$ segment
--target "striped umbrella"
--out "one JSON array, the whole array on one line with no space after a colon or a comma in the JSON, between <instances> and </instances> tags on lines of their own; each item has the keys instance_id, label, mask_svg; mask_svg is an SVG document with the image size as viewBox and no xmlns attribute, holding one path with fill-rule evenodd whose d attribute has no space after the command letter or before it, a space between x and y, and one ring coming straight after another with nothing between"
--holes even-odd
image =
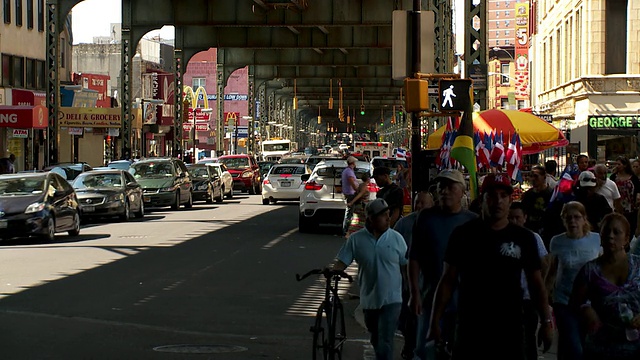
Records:
<instances>
[{"instance_id":1,"label":"striped umbrella","mask_svg":"<svg viewBox=\"0 0 640 360\"><path fill-rule=\"evenodd\" d=\"M514 110L485 110L485 111L473 113L473 121L474 131L478 131L481 133L497 133L502 132L507 140L515 131L519 134L522 146L522 151L523 155L538 153L549 148L565 146L569 144L561 131L544 120L530 113ZM446 126L442 126L428 137L428 150L438 150L442 145L442 137Z\"/></svg>"}]
</instances>

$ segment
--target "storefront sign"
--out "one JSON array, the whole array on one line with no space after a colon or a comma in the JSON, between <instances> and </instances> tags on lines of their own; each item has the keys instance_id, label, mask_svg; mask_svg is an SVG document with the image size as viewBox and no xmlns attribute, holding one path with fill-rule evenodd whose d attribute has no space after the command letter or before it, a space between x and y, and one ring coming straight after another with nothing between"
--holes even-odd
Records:
<instances>
[{"instance_id":1,"label":"storefront sign","mask_svg":"<svg viewBox=\"0 0 640 360\"><path fill-rule=\"evenodd\" d=\"M519 99L529 99L529 61L528 56L530 39L529 41L529 2L515 3L515 20L516 24L515 31L515 79L516 97Z\"/></svg>"},{"instance_id":2,"label":"storefront sign","mask_svg":"<svg viewBox=\"0 0 640 360\"><path fill-rule=\"evenodd\" d=\"M619 129L636 128L640 128L640 116L637 115L633 116L588 116L588 124L590 128L595 129Z\"/></svg>"},{"instance_id":3,"label":"storefront sign","mask_svg":"<svg viewBox=\"0 0 640 360\"><path fill-rule=\"evenodd\" d=\"M67 127L84 127L107 128L120 128L122 125L120 108L87 108L59 107L59 121L57 125Z\"/></svg>"},{"instance_id":4,"label":"storefront sign","mask_svg":"<svg viewBox=\"0 0 640 360\"><path fill-rule=\"evenodd\" d=\"M48 126L48 113L47 108L41 105L35 106L0 106L0 127L6 127L18 129L27 129L32 128L43 129Z\"/></svg>"},{"instance_id":5,"label":"storefront sign","mask_svg":"<svg viewBox=\"0 0 640 360\"><path fill-rule=\"evenodd\" d=\"M108 83L111 77L107 75L89 74L81 73L83 74L79 74L80 79L79 81L83 88L97 91L97 96L96 107L110 107L111 103L110 98L107 93Z\"/></svg>"},{"instance_id":6,"label":"storefront sign","mask_svg":"<svg viewBox=\"0 0 640 360\"><path fill-rule=\"evenodd\" d=\"M83 128L71 127L67 129L69 130L68 131L69 135L75 135L82 136L83 134Z\"/></svg>"},{"instance_id":7,"label":"storefront sign","mask_svg":"<svg viewBox=\"0 0 640 360\"><path fill-rule=\"evenodd\" d=\"M26 129L13 129L12 137L15 138L27 138L28 136L28 130Z\"/></svg>"},{"instance_id":8,"label":"storefront sign","mask_svg":"<svg viewBox=\"0 0 640 360\"><path fill-rule=\"evenodd\" d=\"M201 132L205 132L209 131L209 127L208 123L196 123L196 131ZM183 131L188 132L193 128L193 124L191 123L183 123Z\"/></svg>"}]
</instances>

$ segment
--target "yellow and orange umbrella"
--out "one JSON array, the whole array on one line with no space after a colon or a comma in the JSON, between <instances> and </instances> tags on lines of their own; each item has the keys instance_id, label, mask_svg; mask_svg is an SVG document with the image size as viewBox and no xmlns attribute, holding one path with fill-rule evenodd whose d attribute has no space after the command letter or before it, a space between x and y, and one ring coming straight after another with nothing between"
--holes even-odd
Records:
<instances>
[{"instance_id":1,"label":"yellow and orange umbrella","mask_svg":"<svg viewBox=\"0 0 640 360\"><path fill-rule=\"evenodd\" d=\"M522 152L524 155L537 153L550 148L569 145L569 143L560 130L548 123L544 120L530 113L516 110L487 110L473 114L473 120L474 132L478 132L483 135L485 133L490 134L491 132L498 133L502 132L504 141L508 142L511 136L514 132L518 132L522 145ZM442 140L445 130L445 126L442 126L428 137L428 150L438 150L442 145Z\"/></svg>"}]
</instances>

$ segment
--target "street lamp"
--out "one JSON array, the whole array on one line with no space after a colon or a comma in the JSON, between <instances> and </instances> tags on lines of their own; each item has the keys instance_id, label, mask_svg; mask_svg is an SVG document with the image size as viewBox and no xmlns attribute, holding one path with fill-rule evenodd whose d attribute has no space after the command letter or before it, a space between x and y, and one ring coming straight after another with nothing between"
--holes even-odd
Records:
<instances>
[{"instance_id":1,"label":"street lamp","mask_svg":"<svg viewBox=\"0 0 640 360\"><path fill-rule=\"evenodd\" d=\"M495 52L499 51L503 51L503 52L507 53L512 60L515 60L513 56L508 50L498 47L494 47L491 49Z\"/></svg>"}]
</instances>

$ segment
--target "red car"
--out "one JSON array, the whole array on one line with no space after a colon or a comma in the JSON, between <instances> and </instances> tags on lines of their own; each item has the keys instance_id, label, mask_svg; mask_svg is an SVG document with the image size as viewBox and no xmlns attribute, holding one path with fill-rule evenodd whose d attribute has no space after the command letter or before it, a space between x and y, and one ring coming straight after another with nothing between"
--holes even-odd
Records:
<instances>
[{"instance_id":1,"label":"red car","mask_svg":"<svg viewBox=\"0 0 640 360\"><path fill-rule=\"evenodd\" d=\"M246 154L238 154L236 155L223 155L218 158L218 162L223 163L227 168L233 179L233 189L238 190L252 194L261 194L262 190L261 185L261 176L258 164L254 157Z\"/></svg>"}]
</instances>

